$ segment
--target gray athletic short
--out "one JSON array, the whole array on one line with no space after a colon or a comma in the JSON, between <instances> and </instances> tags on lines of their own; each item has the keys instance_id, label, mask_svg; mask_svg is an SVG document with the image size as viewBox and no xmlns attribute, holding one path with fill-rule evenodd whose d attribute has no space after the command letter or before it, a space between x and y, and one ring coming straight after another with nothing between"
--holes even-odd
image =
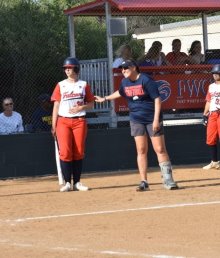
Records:
<instances>
[{"instance_id":1,"label":"gray athletic short","mask_svg":"<svg viewBox=\"0 0 220 258\"><path fill-rule=\"evenodd\" d=\"M150 124L144 124L138 123L131 121L130 120L131 136L142 136L146 134L147 133L149 137L158 136L163 135L164 133L163 122L160 122L160 128L157 132L153 132L152 127L152 123Z\"/></svg>"}]
</instances>

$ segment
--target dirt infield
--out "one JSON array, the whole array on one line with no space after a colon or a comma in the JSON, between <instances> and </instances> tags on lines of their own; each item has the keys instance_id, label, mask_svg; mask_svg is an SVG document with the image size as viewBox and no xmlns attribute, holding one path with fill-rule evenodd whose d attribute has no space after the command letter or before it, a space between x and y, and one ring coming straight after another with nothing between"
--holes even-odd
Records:
<instances>
[{"instance_id":1,"label":"dirt infield","mask_svg":"<svg viewBox=\"0 0 220 258\"><path fill-rule=\"evenodd\" d=\"M220 257L220 170L213 170L205 171L199 166L174 167L174 177L180 186L180 190L172 191L165 190L162 186L159 169L151 169L148 176L151 192L136 192L135 188L140 179L136 171L117 173L84 175L82 181L92 188L87 192L72 192L60 193L56 177L50 177L9 180L0 180L0 257L15 258L31 257L51 258L72 257L76 258L139 257L171 258L184 257L193 257L216 258Z\"/></svg>"}]
</instances>

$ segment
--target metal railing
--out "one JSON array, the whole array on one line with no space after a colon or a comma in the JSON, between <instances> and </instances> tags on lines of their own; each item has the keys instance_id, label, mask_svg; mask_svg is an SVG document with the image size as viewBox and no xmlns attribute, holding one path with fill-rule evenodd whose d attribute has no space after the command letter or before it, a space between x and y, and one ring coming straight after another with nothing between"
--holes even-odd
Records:
<instances>
[{"instance_id":1,"label":"metal railing","mask_svg":"<svg viewBox=\"0 0 220 258\"><path fill-rule=\"evenodd\" d=\"M89 84L94 95L103 96L109 95L110 94L110 90L108 72L108 60L109 59L105 58L104 59L82 60L80 60L80 79L85 80ZM99 124L104 124L108 126L106 127L110 126L111 120L111 111L110 113L111 108L110 103L106 101L107 102L100 103L96 103L95 102L94 107L91 111L87 111L87 113L88 119L87 117L88 124L98 125Z\"/></svg>"},{"instance_id":2,"label":"metal railing","mask_svg":"<svg viewBox=\"0 0 220 258\"><path fill-rule=\"evenodd\" d=\"M108 95L110 94L109 89L108 67L108 62L106 57L105 59L82 60L80 62L80 78L83 80L87 81L87 82L91 87L91 89L94 95L103 96ZM105 102L100 104L95 102L95 106L93 112L109 111L110 107L109 102Z\"/></svg>"}]
</instances>

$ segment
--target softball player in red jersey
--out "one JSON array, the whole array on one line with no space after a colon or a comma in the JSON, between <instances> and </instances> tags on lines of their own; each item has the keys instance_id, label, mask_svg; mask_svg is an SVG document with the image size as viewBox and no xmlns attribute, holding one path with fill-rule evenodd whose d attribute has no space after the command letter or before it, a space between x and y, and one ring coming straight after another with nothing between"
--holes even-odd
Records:
<instances>
[{"instance_id":1,"label":"softball player in red jersey","mask_svg":"<svg viewBox=\"0 0 220 258\"><path fill-rule=\"evenodd\" d=\"M66 184L59 190L62 192L71 191L71 178L73 173L73 190L84 191L88 190L88 187L83 185L80 181L82 170L82 163L84 156L85 143L87 132L87 125L85 117L87 109L92 109L94 102L94 96L91 92L90 87L85 80L84 82L78 78L80 68L78 60L75 58L69 57L64 61L63 68L67 77L67 78L57 84L52 95L51 99L54 103L52 119L52 133L57 139L59 150L61 168Z\"/></svg>"},{"instance_id":2,"label":"softball player in red jersey","mask_svg":"<svg viewBox=\"0 0 220 258\"><path fill-rule=\"evenodd\" d=\"M217 149L217 144L220 138L220 65L218 64L213 66L211 73L213 74L214 81L213 83L209 85L208 91L206 97L206 103L203 114L203 125L207 125L207 129L206 142L210 149L211 155L211 163L206 166L203 167L203 169L220 168L220 164L218 160Z\"/></svg>"}]
</instances>

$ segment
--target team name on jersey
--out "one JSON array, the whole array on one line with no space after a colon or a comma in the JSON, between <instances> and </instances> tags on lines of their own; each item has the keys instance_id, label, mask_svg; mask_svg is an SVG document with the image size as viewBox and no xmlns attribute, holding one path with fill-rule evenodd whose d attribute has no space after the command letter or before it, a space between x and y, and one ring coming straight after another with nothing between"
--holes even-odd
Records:
<instances>
[{"instance_id":1,"label":"team name on jersey","mask_svg":"<svg viewBox=\"0 0 220 258\"><path fill-rule=\"evenodd\" d=\"M65 99L76 98L82 98L83 96L83 94L79 93L73 93L75 92L68 93L70 92L65 92L64 91L63 96L64 101Z\"/></svg>"},{"instance_id":2,"label":"team name on jersey","mask_svg":"<svg viewBox=\"0 0 220 258\"><path fill-rule=\"evenodd\" d=\"M144 91L143 90L142 85L134 85L136 86L125 87L124 89L126 96L131 97L136 96L140 96L144 95Z\"/></svg>"},{"instance_id":3,"label":"team name on jersey","mask_svg":"<svg viewBox=\"0 0 220 258\"><path fill-rule=\"evenodd\" d=\"M83 99L85 95L85 92L86 82L81 80L77 81L75 84L69 83L65 80L64 80L59 83L60 85L60 91L62 100L67 101L65 100L78 99Z\"/></svg>"}]
</instances>

